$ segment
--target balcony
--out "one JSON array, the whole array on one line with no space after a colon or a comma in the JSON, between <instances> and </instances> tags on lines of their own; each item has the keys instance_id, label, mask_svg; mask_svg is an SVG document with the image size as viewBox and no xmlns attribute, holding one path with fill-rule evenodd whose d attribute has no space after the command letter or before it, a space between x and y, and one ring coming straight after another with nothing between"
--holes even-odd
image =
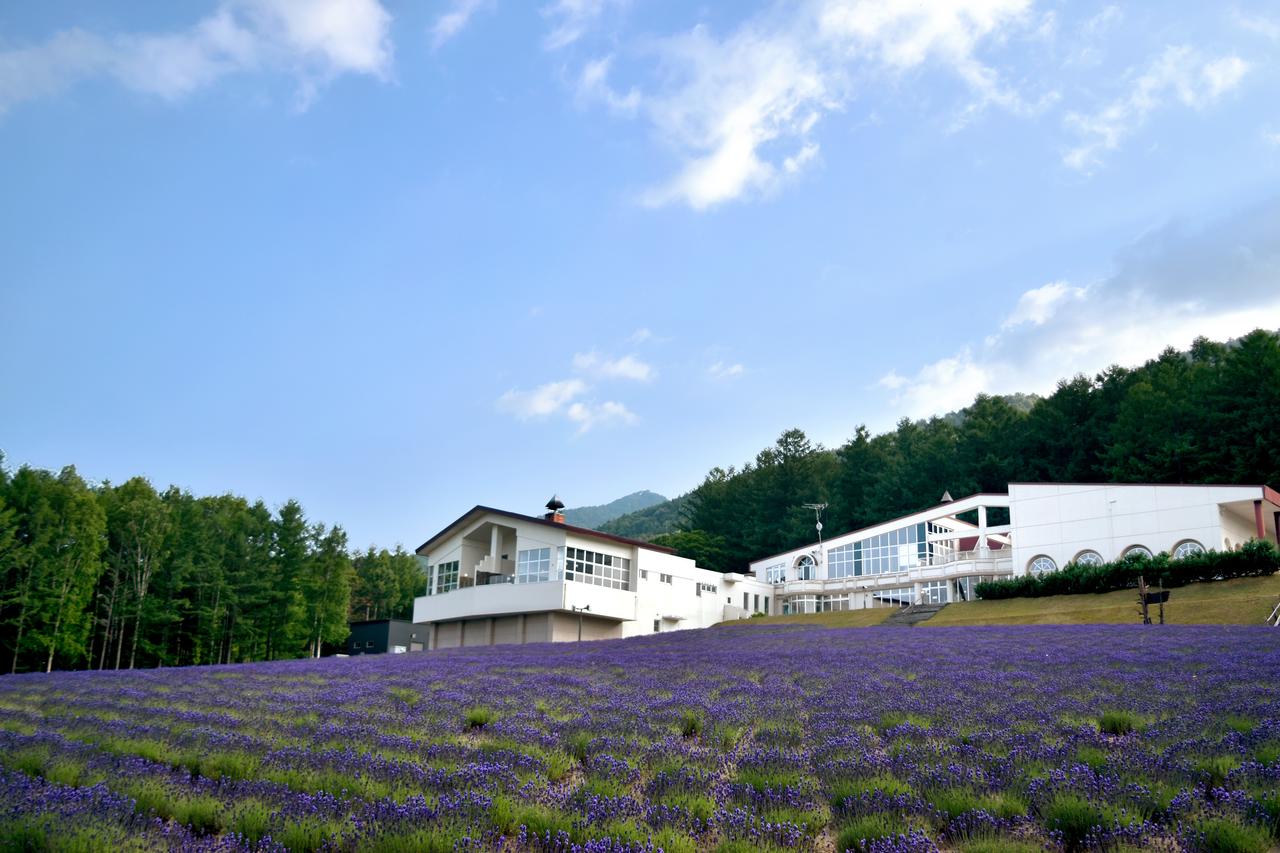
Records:
<instances>
[{"instance_id":1,"label":"balcony","mask_svg":"<svg viewBox=\"0 0 1280 853\"><path fill-rule=\"evenodd\" d=\"M636 597L633 592L608 588L574 581L557 580L529 583L513 583L495 576L480 585L461 588L435 595L415 598L413 619L415 623L452 621L463 619L553 611L574 612L573 608L589 607L591 616L627 621L636 619Z\"/></svg>"},{"instance_id":2,"label":"balcony","mask_svg":"<svg viewBox=\"0 0 1280 853\"><path fill-rule=\"evenodd\" d=\"M827 579L785 581L784 590L787 595L808 593L823 594L908 586L915 583L981 575L999 576L1013 574L1011 549L997 549L984 552L965 552L949 556L945 562L911 567L892 572Z\"/></svg>"}]
</instances>

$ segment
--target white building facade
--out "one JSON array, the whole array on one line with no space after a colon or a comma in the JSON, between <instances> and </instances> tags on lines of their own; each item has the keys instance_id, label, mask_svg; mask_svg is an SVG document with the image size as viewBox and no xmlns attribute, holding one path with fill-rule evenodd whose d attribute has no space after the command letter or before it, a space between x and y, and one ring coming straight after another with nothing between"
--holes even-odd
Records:
<instances>
[{"instance_id":1,"label":"white building facade","mask_svg":"<svg viewBox=\"0 0 1280 853\"><path fill-rule=\"evenodd\" d=\"M427 568L428 594L415 599L413 622L426 625L427 649L515 643L621 638L709 625L771 610L772 585L741 574L724 574L700 568L667 548L565 524L555 499L544 517L529 516L482 506L475 507L419 547L416 552Z\"/></svg>"},{"instance_id":2,"label":"white building facade","mask_svg":"<svg viewBox=\"0 0 1280 853\"><path fill-rule=\"evenodd\" d=\"M1265 486L1142 485L1013 483L1006 494L980 494L752 562L751 575L773 587L772 613L790 614L973 600L975 585L986 580L1055 570L1071 563L1103 563L1132 554L1183 556L1205 550L1231 550L1254 538L1276 540L1280 517L1280 494Z\"/></svg>"}]
</instances>

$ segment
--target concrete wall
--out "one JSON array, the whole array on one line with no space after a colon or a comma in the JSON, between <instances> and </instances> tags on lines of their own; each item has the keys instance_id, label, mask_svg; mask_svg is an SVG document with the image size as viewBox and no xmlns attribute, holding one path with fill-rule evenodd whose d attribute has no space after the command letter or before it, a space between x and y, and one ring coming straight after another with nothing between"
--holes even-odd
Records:
<instances>
[{"instance_id":1,"label":"concrete wall","mask_svg":"<svg viewBox=\"0 0 1280 853\"><path fill-rule=\"evenodd\" d=\"M546 642L552 641L552 614L548 613L527 614L525 626L525 642L529 643Z\"/></svg>"},{"instance_id":2,"label":"concrete wall","mask_svg":"<svg viewBox=\"0 0 1280 853\"><path fill-rule=\"evenodd\" d=\"M435 626L436 630L435 648L440 649L455 648L462 646L462 625L459 621L449 623L440 623Z\"/></svg>"},{"instance_id":3,"label":"concrete wall","mask_svg":"<svg viewBox=\"0 0 1280 853\"><path fill-rule=\"evenodd\" d=\"M503 616L494 619L493 638L495 644L507 644L520 643L524 641L524 616Z\"/></svg>"},{"instance_id":4,"label":"concrete wall","mask_svg":"<svg viewBox=\"0 0 1280 853\"><path fill-rule=\"evenodd\" d=\"M623 636L622 623L594 618L584 614L582 618L582 640L618 639ZM553 620L552 633L552 641L559 642L576 641L578 634L578 615L572 614L557 613L552 615Z\"/></svg>"}]
</instances>

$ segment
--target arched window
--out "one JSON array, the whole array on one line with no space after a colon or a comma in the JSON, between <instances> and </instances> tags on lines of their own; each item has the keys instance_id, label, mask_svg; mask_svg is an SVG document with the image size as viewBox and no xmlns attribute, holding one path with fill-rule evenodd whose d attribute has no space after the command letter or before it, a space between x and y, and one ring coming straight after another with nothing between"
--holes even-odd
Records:
<instances>
[{"instance_id":1,"label":"arched window","mask_svg":"<svg viewBox=\"0 0 1280 853\"><path fill-rule=\"evenodd\" d=\"M1093 550L1083 550L1074 558L1073 563L1077 565L1094 567L1103 565L1105 561L1099 553Z\"/></svg>"},{"instance_id":2,"label":"arched window","mask_svg":"<svg viewBox=\"0 0 1280 853\"><path fill-rule=\"evenodd\" d=\"M798 558L796 562L797 580L813 580L816 576L816 567L815 562L812 556L806 554Z\"/></svg>"},{"instance_id":3,"label":"arched window","mask_svg":"<svg viewBox=\"0 0 1280 853\"><path fill-rule=\"evenodd\" d=\"M1044 555L1039 555L1031 560L1028 567L1033 574L1041 574L1056 571L1058 567L1056 563L1051 557Z\"/></svg>"},{"instance_id":4,"label":"arched window","mask_svg":"<svg viewBox=\"0 0 1280 853\"><path fill-rule=\"evenodd\" d=\"M1177 545L1172 552L1172 557L1176 560L1199 555L1205 553L1205 548L1198 541L1192 540L1185 540Z\"/></svg>"},{"instance_id":5,"label":"arched window","mask_svg":"<svg viewBox=\"0 0 1280 853\"><path fill-rule=\"evenodd\" d=\"M1147 559L1151 559L1153 555L1150 549L1142 545L1134 545L1126 549L1123 555L1124 558L1131 558L1138 557Z\"/></svg>"}]
</instances>

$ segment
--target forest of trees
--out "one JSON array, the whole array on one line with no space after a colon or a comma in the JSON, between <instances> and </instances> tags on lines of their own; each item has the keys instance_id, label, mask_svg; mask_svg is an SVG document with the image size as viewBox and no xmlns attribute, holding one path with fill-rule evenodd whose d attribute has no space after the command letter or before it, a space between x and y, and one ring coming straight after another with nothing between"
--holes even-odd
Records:
<instances>
[{"instance_id":1,"label":"forest of trees","mask_svg":"<svg viewBox=\"0 0 1280 853\"><path fill-rule=\"evenodd\" d=\"M1027 400L980 396L964 411L923 421L902 420L893 431L873 436L861 425L847 442L833 451L812 443L800 429L789 430L742 469L713 469L696 489L683 498L681 530L654 538L711 569L744 570L749 561L814 541L814 513L802 504L828 502L824 523L829 534L842 533L936 505L945 490L957 498L976 492L1005 492L1009 482L1119 482L1280 484L1280 444L1272 430L1280 421L1280 335L1258 330L1227 345L1199 339L1186 354L1170 349L1137 369L1113 367L1092 378L1081 376L1061 381L1054 393L1027 406Z\"/></svg>"},{"instance_id":2,"label":"forest of trees","mask_svg":"<svg viewBox=\"0 0 1280 853\"><path fill-rule=\"evenodd\" d=\"M145 479L138 476L119 485L90 485L70 466L57 473L26 467L10 473L0 457L0 664L5 672L77 668L108 669L251 661L318 655L323 645L345 640L348 620L409 616L414 594L425 584L416 557L398 548L351 554L343 528L309 522L295 500L275 510L233 495L197 497L174 486L160 493Z\"/></svg>"}]
</instances>

